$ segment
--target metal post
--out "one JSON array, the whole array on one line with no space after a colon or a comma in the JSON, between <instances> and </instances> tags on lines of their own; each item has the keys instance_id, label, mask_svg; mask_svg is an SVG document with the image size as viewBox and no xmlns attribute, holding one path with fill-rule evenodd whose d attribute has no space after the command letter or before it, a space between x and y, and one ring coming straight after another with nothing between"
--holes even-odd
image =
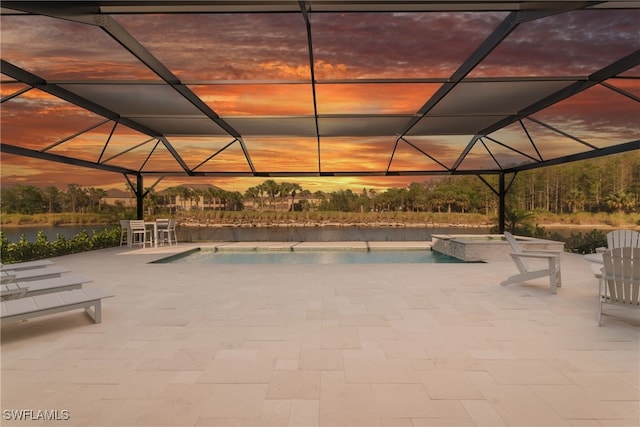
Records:
<instances>
[{"instance_id":1,"label":"metal post","mask_svg":"<svg viewBox=\"0 0 640 427\"><path fill-rule=\"evenodd\" d=\"M144 197L143 176L140 174L137 175L136 196L136 202L137 212L136 216L138 220L144 219L144 201L143 203Z\"/></svg>"},{"instance_id":2,"label":"metal post","mask_svg":"<svg viewBox=\"0 0 640 427\"><path fill-rule=\"evenodd\" d=\"M498 223L499 233L503 234L505 230L505 198L506 194L505 183L505 176L504 172L500 172L499 175L499 190L498 188L499 206L498 208L499 212Z\"/></svg>"}]
</instances>

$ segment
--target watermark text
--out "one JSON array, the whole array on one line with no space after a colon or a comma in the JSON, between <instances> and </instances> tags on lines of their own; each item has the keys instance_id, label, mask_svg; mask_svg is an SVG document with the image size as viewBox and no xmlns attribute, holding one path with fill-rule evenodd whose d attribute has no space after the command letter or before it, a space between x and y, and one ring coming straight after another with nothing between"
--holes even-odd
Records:
<instances>
[{"instance_id":1,"label":"watermark text","mask_svg":"<svg viewBox=\"0 0 640 427\"><path fill-rule=\"evenodd\" d=\"M6 421L65 421L70 419L70 411L65 409L60 410L56 409L12 409L6 409L2 411L2 418Z\"/></svg>"}]
</instances>

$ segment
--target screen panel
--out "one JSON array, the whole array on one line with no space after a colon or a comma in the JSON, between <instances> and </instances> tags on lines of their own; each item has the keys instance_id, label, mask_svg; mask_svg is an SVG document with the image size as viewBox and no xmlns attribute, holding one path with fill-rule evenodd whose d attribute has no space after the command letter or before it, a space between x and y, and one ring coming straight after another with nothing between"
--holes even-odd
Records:
<instances>
[{"instance_id":1,"label":"screen panel","mask_svg":"<svg viewBox=\"0 0 640 427\"><path fill-rule=\"evenodd\" d=\"M262 116L295 115L310 115L314 114L312 91L311 84L220 84L216 85L198 85L190 86L194 93L198 96L218 114L223 117L232 116L246 116L257 115Z\"/></svg>"},{"instance_id":2,"label":"screen panel","mask_svg":"<svg viewBox=\"0 0 640 427\"><path fill-rule=\"evenodd\" d=\"M134 80L159 81L158 77L99 27L45 16L33 16L1 15L0 22L2 33L0 44L3 59L43 78L50 82L70 80Z\"/></svg>"},{"instance_id":3,"label":"screen panel","mask_svg":"<svg viewBox=\"0 0 640 427\"><path fill-rule=\"evenodd\" d=\"M531 116L531 117L599 148L603 148L617 143L640 139L639 121L640 115L640 103L630 98L601 85L597 85L568 99L562 101Z\"/></svg>"},{"instance_id":4,"label":"screen panel","mask_svg":"<svg viewBox=\"0 0 640 427\"><path fill-rule=\"evenodd\" d=\"M410 116L355 116L353 117L319 117L318 122L319 132L322 137L331 136L365 136L369 137L380 136L387 136L392 137L401 131L401 130L411 118Z\"/></svg>"},{"instance_id":5,"label":"screen panel","mask_svg":"<svg viewBox=\"0 0 640 427\"><path fill-rule=\"evenodd\" d=\"M427 76L434 78L448 78L501 21L507 14L490 12L482 13L391 13L324 13L311 15L311 26L314 49L314 65L316 77L319 81L332 79L403 78L419 78ZM451 31L452 27L456 29L454 37Z\"/></svg>"},{"instance_id":6,"label":"screen panel","mask_svg":"<svg viewBox=\"0 0 640 427\"><path fill-rule=\"evenodd\" d=\"M341 172L350 171L373 172L385 172L394 144L394 138L378 137L328 137L322 139L320 147L320 153L321 167L322 171L332 171Z\"/></svg>"},{"instance_id":7,"label":"screen panel","mask_svg":"<svg viewBox=\"0 0 640 427\"><path fill-rule=\"evenodd\" d=\"M363 83L359 84L320 84L316 86L318 111L320 115L329 114L414 114L431 98L441 85L432 83Z\"/></svg>"},{"instance_id":8,"label":"screen panel","mask_svg":"<svg viewBox=\"0 0 640 427\"><path fill-rule=\"evenodd\" d=\"M506 76L587 76L612 62L632 53L637 49L640 32L638 24L640 20L640 9L623 10L580 10L557 14L521 24L471 73L469 77Z\"/></svg>"},{"instance_id":9,"label":"screen panel","mask_svg":"<svg viewBox=\"0 0 640 427\"><path fill-rule=\"evenodd\" d=\"M310 72L305 22L299 14L266 13L208 14L177 14L155 15L150 19L149 15L113 15L116 20L185 83L194 83L200 81L233 80L253 80L310 79Z\"/></svg>"},{"instance_id":10,"label":"screen panel","mask_svg":"<svg viewBox=\"0 0 640 427\"><path fill-rule=\"evenodd\" d=\"M47 93L37 89L33 89L3 103L0 118L0 134L2 138L2 143L10 144L36 150L41 150L63 139L103 122L104 118Z\"/></svg>"}]
</instances>

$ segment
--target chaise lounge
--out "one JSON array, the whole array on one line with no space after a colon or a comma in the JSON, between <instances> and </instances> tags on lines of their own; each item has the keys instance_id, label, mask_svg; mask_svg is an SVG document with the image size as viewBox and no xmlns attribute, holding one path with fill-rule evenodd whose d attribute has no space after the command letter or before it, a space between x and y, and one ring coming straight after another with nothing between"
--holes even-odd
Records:
<instances>
[{"instance_id":1,"label":"chaise lounge","mask_svg":"<svg viewBox=\"0 0 640 427\"><path fill-rule=\"evenodd\" d=\"M8 264L0 263L0 270L9 272L14 271L27 270L32 269L43 268L53 264L52 260L45 259L40 260L30 261Z\"/></svg>"},{"instance_id":2,"label":"chaise lounge","mask_svg":"<svg viewBox=\"0 0 640 427\"><path fill-rule=\"evenodd\" d=\"M36 268L19 270L3 270L2 283L11 282L23 282L57 277L61 277L63 273L66 273L70 271L68 268L57 265L53 265L40 268Z\"/></svg>"},{"instance_id":3,"label":"chaise lounge","mask_svg":"<svg viewBox=\"0 0 640 427\"><path fill-rule=\"evenodd\" d=\"M79 275L64 275L64 276L24 282L17 282L2 284L0 288L0 298L4 300L34 296L48 293L78 289L82 288L83 284L91 282L91 280Z\"/></svg>"},{"instance_id":4,"label":"chaise lounge","mask_svg":"<svg viewBox=\"0 0 640 427\"><path fill-rule=\"evenodd\" d=\"M104 289L95 287L90 288L44 294L31 297L21 298L0 302L0 310L2 323L11 322L15 322L28 319L82 308L91 317L95 323L101 323L101 301L105 298L113 297L113 295Z\"/></svg>"}]
</instances>

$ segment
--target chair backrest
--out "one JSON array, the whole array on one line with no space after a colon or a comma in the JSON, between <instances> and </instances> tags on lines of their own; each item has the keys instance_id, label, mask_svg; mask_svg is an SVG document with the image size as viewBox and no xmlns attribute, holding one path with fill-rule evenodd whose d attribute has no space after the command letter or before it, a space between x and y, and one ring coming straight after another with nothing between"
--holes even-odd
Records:
<instances>
[{"instance_id":1,"label":"chair backrest","mask_svg":"<svg viewBox=\"0 0 640 427\"><path fill-rule=\"evenodd\" d=\"M609 302L619 304L636 306L640 307L640 247L618 247L606 251L603 255L604 268L603 269L603 277Z\"/></svg>"},{"instance_id":2,"label":"chair backrest","mask_svg":"<svg viewBox=\"0 0 640 427\"><path fill-rule=\"evenodd\" d=\"M519 254L523 252L523 251L521 247L513 235L509 232L504 231L504 235L506 239L510 245L513 252Z\"/></svg>"},{"instance_id":3,"label":"chair backrest","mask_svg":"<svg viewBox=\"0 0 640 427\"><path fill-rule=\"evenodd\" d=\"M621 229L612 231L607 234L607 241L608 249L611 249L621 247L640 247L640 232L632 230Z\"/></svg>"},{"instance_id":4,"label":"chair backrest","mask_svg":"<svg viewBox=\"0 0 640 427\"><path fill-rule=\"evenodd\" d=\"M134 231L146 230L145 223L144 225L144 220L130 220L129 223L131 230Z\"/></svg>"},{"instance_id":5,"label":"chair backrest","mask_svg":"<svg viewBox=\"0 0 640 427\"><path fill-rule=\"evenodd\" d=\"M522 254L523 250L513 235L509 232L504 231L504 235L505 237L511 247L513 254ZM525 273L529 271L529 267L522 257L512 256L512 258L518 269L521 273Z\"/></svg>"},{"instance_id":6,"label":"chair backrest","mask_svg":"<svg viewBox=\"0 0 640 427\"><path fill-rule=\"evenodd\" d=\"M128 220L120 220L120 225L122 229L129 229L129 225L130 221Z\"/></svg>"},{"instance_id":7,"label":"chair backrest","mask_svg":"<svg viewBox=\"0 0 640 427\"><path fill-rule=\"evenodd\" d=\"M176 219L172 218L170 220L169 218L168 227L166 227L170 230L175 230L176 224Z\"/></svg>"},{"instance_id":8,"label":"chair backrest","mask_svg":"<svg viewBox=\"0 0 640 427\"><path fill-rule=\"evenodd\" d=\"M158 229L167 229L169 226L170 220L168 219L156 219L156 224Z\"/></svg>"}]
</instances>

